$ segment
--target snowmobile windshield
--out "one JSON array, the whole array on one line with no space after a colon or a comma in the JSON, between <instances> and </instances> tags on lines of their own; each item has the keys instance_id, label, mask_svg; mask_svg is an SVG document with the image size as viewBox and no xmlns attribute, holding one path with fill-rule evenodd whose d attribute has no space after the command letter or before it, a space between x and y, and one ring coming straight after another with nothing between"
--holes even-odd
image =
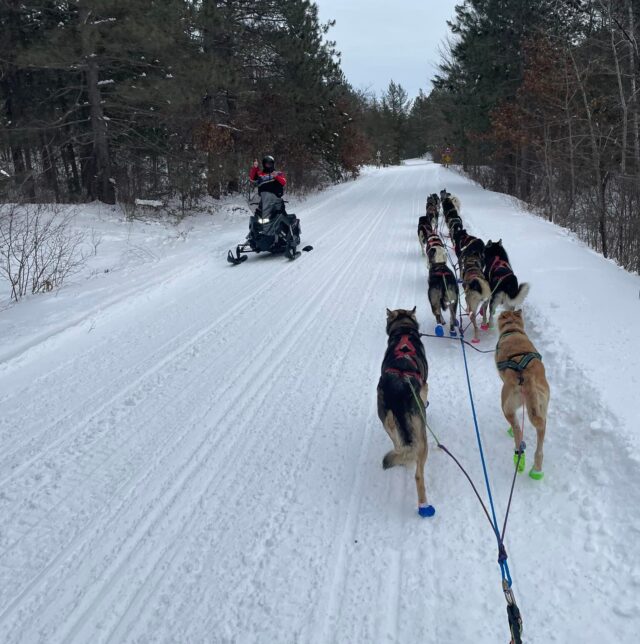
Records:
<instances>
[{"instance_id":1,"label":"snowmobile windshield","mask_svg":"<svg viewBox=\"0 0 640 644\"><path fill-rule=\"evenodd\" d=\"M260 208L261 212L261 217L264 219L271 219L284 211L284 205L282 199L271 193L265 192L261 194Z\"/></svg>"}]
</instances>

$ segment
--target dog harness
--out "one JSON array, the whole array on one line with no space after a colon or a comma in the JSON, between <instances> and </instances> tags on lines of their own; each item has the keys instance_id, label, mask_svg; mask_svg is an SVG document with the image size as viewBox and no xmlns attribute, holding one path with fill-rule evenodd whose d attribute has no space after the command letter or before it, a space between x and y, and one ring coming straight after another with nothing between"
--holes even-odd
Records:
<instances>
[{"instance_id":1,"label":"dog harness","mask_svg":"<svg viewBox=\"0 0 640 644\"><path fill-rule=\"evenodd\" d=\"M443 247L443 242L437 234L433 233L427 237L426 245L429 250L433 247Z\"/></svg>"},{"instance_id":2,"label":"dog harness","mask_svg":"<svg viewBox=\"0 0 640 644\"><path fill-rule=\"evenodd\" d=\"M383 372L403 377L411 377L417 379L420 383L424 383L424 379L418 368L417 355L417 351L409 335L403 333L393 349L393 356L395 360L406 360L413 368L408 370L391 367L386 368Z\"/></svg>"},{"instance_id":3,"label":"dog harness","mask_svg":"<svg viewBox=\"0 0 640 644\"><path fill-rule=\"evenodd\" d=\"M496 256L493 261L489 270L489 276L490 280L495 277L494 272L503 273L503 275L499 278L501 279L505 277L510 274L513 274L510 264L506 261Z\"/></svg>"},{"instance_id":4,"label":"dog harness","mask_svg":"<svg viewBox=\"0 0 640 644\"><path fill-rule=\"evenodd\" d=\"M512 369L518 373L521 385L523 382L523 372L532 360L537 359L542 361L542 355L536 352L525 352L523 353L517 353L510 356L505 360L497 362L497 370L502 371L508 369ZM504 337L523 332L521 331L508 331L500 335L496 349L496 353L499 348L500 340ZM519 360L514 360L514 358L519 358Z\"/></svg>"},{"instance_id":5,"label":"dog harness","mask_svg":"<svg viewBox=\"0 0 640 644\"><path fill-rule=\"evenodd\" d=\"M442 277L444 278L453 274L448 267L444 266L439 269L435 269L435 264L429 272L429 277Z\"/></svg>"},{"instance_id":6,"label":"dog harness","mask_svg":"<svg viewBox=\"0 0 640 644\"><path fill-rule=\"evenodd\" d=\"M465 254L470 248L474 246L478 246L478 251L474 251L474 253L481 253L481 248L480 244L482 243L480 239L467 234L464 239L464 246L461 242L460 247L459 255L461 256Z\"/></svg>"},{"instance_id":7,"label":"dog harness","mask_svg":"<svg viewBox=\"0 0 640 644\"><path fill-rule=\"evenodd\" d=\"M463 286L468 285L475 279L484 279L484 275L482 271L478 268L474 266L464 271L463 276Z\"/></svg>"}]
</instances>

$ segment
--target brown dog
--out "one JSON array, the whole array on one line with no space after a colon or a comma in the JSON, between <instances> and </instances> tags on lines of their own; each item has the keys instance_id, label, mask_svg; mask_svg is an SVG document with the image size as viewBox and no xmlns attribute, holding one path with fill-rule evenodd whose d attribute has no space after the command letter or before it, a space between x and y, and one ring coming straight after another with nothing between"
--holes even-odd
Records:
<instances>
[{"instance_id":1,"label":"brown dog","mask_svg":"<svg viewBox=\"0 0 640 644\"><path fill-rule=\"evenodd\" d=\"M523 431L518 422L517 413L524 403L530 421L537 431L537 442L533 467L528 474L537 481L543 478L542 464L543 460L543 445L546 427L546 420L550 391L541 357L525 333L522 311L503 311L498 318L499 338L496 348L495 360L503 385L501 397L503 414L512 427L516 450L514 462L518 463L519 451L523 435ZM525 466L523 453L521 453L518 470L523 471Z\"/></svg>"},{"instance_id":2,"label":"brown dog","mask_svg":"<svg viewBox=\"0 0 640 644\"><path fill-rule=\"evenodd\" d=\"M387 310L387 322L388 346L382 363L381 374L377 388L377 407L378 415L386 431L393 443L394 449L385 454L382 468L387 469L395 466L416 463L415 477L419 507L418 511L421 516L433 516L434 510L427 503L424 479L424 470L428 449L426 433L425 408L428 391L427 379L428 367L414 306L413 310Z\"/></svg>"}]
</instances>

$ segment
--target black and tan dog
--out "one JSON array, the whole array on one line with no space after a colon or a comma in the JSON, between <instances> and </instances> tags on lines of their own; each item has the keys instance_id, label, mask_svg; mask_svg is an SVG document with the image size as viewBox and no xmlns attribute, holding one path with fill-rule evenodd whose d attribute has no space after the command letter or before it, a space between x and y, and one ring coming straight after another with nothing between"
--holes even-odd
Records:
<instances>
[{"instance_id":1,"label":"black and tan dog","mask_svg":"<svg viewBox=\"0 0 640 644\"><path fill-rule=\"evenodd\" d=\"M461 204L460 200L457 196L453 195L445 190L442 190L440 194L441 198L442 208L443 214L446 216L448 212L455 209L459 214L461 211Z\"/></svg>"},{"instance_id":2,"label":"black and tan dog","mask_svg":"<svg viewBox=\"0 0 640 644\"><path fill-rule=\"evenodd\" d=\"M459 213L458 207L455 205L460 203L458 199L449 195L442 201L442 205L445 222L448 228L450 237L453 241L455 235L458 230L463 228L463 223Z\"/></svg>"},{"instance_id":3,"label":"black and tan dog","mask_svg":"<svg viewBox=\"0 0 640 644\"><path fill-rule=\"evenodd\" d=\"M545 436L547 412L550 392L541 356L524 331L524 323L522 311L503 311L498 318L499 338L496 348L495 358L498 372L503 383L501 399L503 413L512 428L516 451L514 461L518 466L519 471L523 471L525 467L524 454L519 454L523 433L518 421L518 411L524 404L530 421L537 431L537 441L533 467L528 474L537 481L543 478L543 445Z\"/></svg>"},{"instance_id":4,"label":"black and tan dog","mask_svg":"<svg viewBox=\"0 0 640 644\"><path fill-rule=\"evenodd\" d=\"M449 309L450 315L449 332L452 337L457 335L455 328L457 320L456 315L459 297L458 284L454 273L446 264L446 254L444 248L439 248L434 251L433 258L430 262L428 281L428 297L432 310L437 322L436 333L442 336L445 322L442 314L443 310Z\"/></svg>"},{"instance_id":5,"label":"black and tan dog","mask_svg":"<svg viewBox=\"0 0 640 644\"><path fill-rule=\"evenodd\" d=\"M435 205L436 210L436 214L437 216L440 212L440 204L441 200L437 193L433 193L428 197L427 202L428 205L430 200L433 205Z\"/></svg>"},{"instance_id":6,"label":"black and tan dog","mask_svg":"<svg viewBox=\"0 0 640 644\"><path fill-rule=\"evenodd\" d=\"M504 306L512 310L522 305L529 291L529 286L526 282L519 285L518 280L511 267L507 253L502 244L502 239L495 242L489 240L485 246L485 274L491 290L489 325L492 328L495 311L498 306Z\"/></svg>"},{"instance_id":7,"label":"black and tan dog","mask_svg":"<svg viewBox=\"0 0 640 644\"><path fill-rule=\"evenodd\" d=\"M417 233L423 256L426 254L426 241L429 235L434 232L431 223L430 217L427 215L423 215L419 217Z\"/></svg>"},{"instance_id":8,"label":"black and tan dog","mask_svg":"<svg viewBox=\"0 0 640 644\"><path fill-rule=\"evenodd\" d=\"M482 328L486 328L486 314L487 302L491 295L489 284L485 277L483 270L483 261L479 255L472 253L470 254L462 254L461 265L462 282L465 295L466 308L472 323L474 331L474 336L471 343L479 343L479 338L476 317L480 310L482 314Z\"/></svg>"},{"instance_id":9,"label":"black and tan dog","mask_svg":"<svg viewBox=\"0 0 640 644\"><path fill-rule=\"evenodd\" d=\"M443 262L446 263L446 251L442 240L437 233L432 230L431 229L425 241L425 250L430 267L434 263L439 263Z\"/></svg>"},{"instance_id":10,"label":"black and tan dog","mask_svg":"<svg viewBox=\"0 0 640 644\"><path fill-rule=\"evenodd\" d=\"M387 310L387 322L388 346L382 363L381 374L377 388L377 401L378 415L394 446L383 458L383 468L387 469L395 466L416 463L415 478L419 505L418 510L421 516L430 516L435 512L427 502L424 478L424 470L428 449L426 432L425 409L428 392L427 378L428 368L425 352L419 333L415 307L411 310Z\"/></svg>"},{"instance_id":11,"label":"black and tan dog","mask_svg":"<svg viewBox=\"0 0 640 644\"><path fill-rule=\"evenodd\" d=\"M431 227L435 230L438 224L439 206L439 201L436 195L432 195L428 197L426 207L426 216L430 219Z\"/></svg>"},{"instance_id":12,"label":"black and tan dog","mask_svg":"<svg viewBox=\"0 0 640 644\"><path fill-rule=\"evenodd\" d=\"M454 233L453 238L454 246L454 250L459 261L462 262L464 258L475 254L483 264L484 260L484 254L485 246L482 240L467 233L466 229L462 228L457 228Z\"/></svg>"}]
</instances>

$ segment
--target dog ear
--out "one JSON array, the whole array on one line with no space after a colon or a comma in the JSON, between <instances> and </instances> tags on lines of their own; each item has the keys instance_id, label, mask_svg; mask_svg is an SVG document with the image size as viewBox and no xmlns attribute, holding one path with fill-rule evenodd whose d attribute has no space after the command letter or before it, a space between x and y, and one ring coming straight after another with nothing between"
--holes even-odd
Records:
<instances>
[{"instance_id":1,"label":"dog ear","mask_svg":"<svg viewBox=\"0 0 640 644\"><path fill-rule=\"evenodd\" d=\"M416 310L417 307L415 305L411 311L411 313L414 317L415 316Z\"/></svg>"},{"instance_id":2,"label":"dog ear","mask_svg":"<svg viewBox=\"0 0 640 644\"><path fill-rule=\"evenodd\" d=\"M517 309L519 310L514 311L514 314L521 319L523 318L523 313L522 309Z\"/></svg>"},{"instance_id":3,"label":"dog ear","mask_svg":"<svg viewBox=\"0 0 640 644\"><path fill-rule=\"evenodd\" d=\"M496 242L498 245L502 245L502 239L501 238Z\"/></svg>"}]
</instances>

